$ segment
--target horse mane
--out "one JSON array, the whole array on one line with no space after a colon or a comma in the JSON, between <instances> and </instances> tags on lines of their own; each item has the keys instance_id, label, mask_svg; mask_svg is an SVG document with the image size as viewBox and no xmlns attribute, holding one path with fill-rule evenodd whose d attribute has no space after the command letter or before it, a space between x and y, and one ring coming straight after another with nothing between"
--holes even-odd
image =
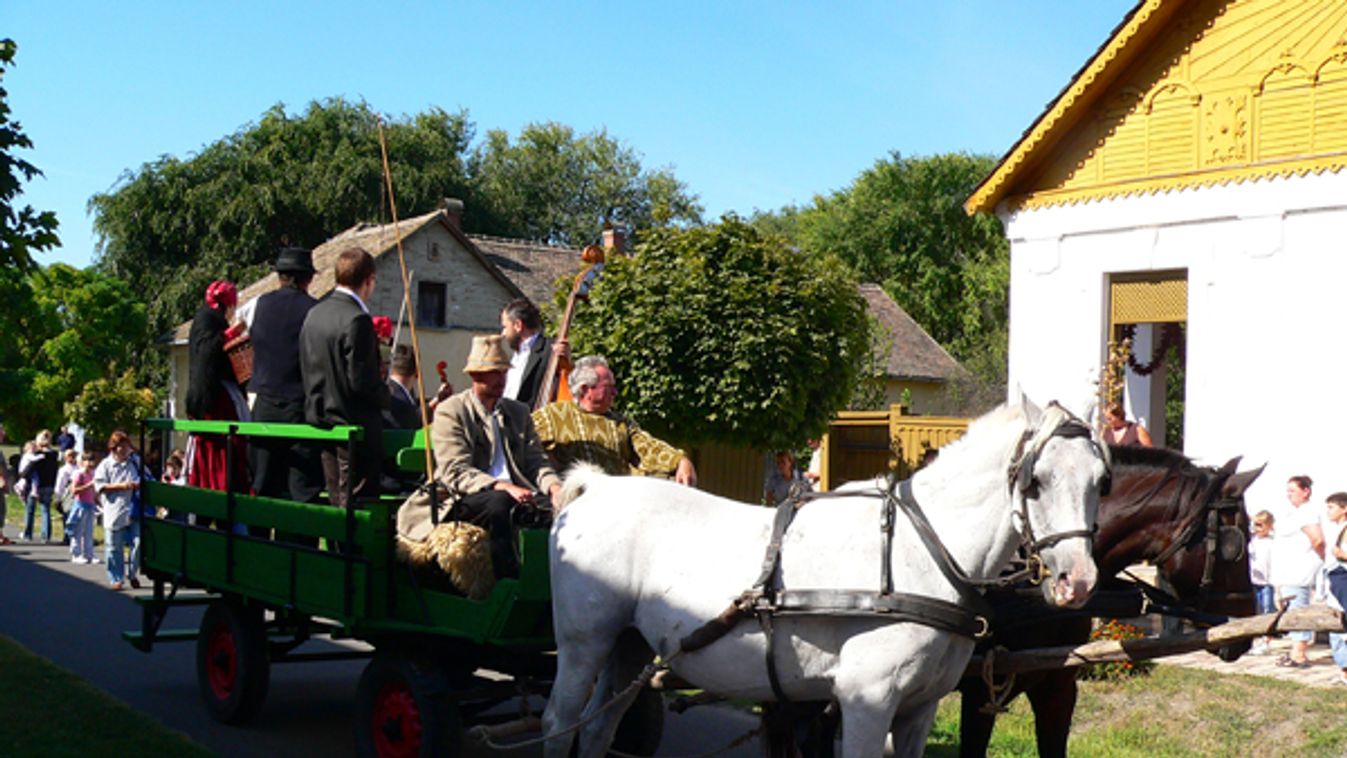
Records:
<instances>
[{"instance_id":1,"label":"horse mane","mask_svg":"<svg viewBox=\"0 0 1347 758\"><path fill-rule=\"evenodd\" d=\"M1151 505L1153 500L1170 482L1174 482L1178 490L1174 503L1176 507L1172 517L1176 519L1187 517L1189 511L1197 510L1210 498L1212 489L1220 487L1224 479L1216 469L1196 464L1181 452L1164 448L1150 448L1139 446L1109 446L1116 484L1123 469L1159 474L1156 484L1139 497L1120 502L1114 500L1111 504L1117 517L1130 515Z\"/></svg>"}]
</instances>

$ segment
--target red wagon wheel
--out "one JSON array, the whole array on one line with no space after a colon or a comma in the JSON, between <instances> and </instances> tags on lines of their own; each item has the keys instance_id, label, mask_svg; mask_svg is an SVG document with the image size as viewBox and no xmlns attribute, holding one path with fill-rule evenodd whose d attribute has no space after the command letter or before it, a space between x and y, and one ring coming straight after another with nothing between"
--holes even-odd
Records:
<instances>
[{"instance_id":1,"label":"red wagon wheel","mask_svg":"<svg viewBox=\"0 0 1347 758\"><path fill-rule=\"evenodd\" d=\"M221 600L211 603L203 617L197 641L197 663L198 687L203 701L212 717L224 723L237 724L245 722L257 713L265 698L269 685L269 661L266 630L260 607L243 605L234 601Z\"/></svg>"},{"instance_id":2,"label":"red wagon wheel","mask_svg":"<svg viewBox=\"0 0 1347 758\"><path fill-rule=\"evenodd\" d=\"M356 741L358 755L382 758L413 758L419 756L458 756L461 744L461 729L458 711L450 695L450 687L443 671L435 665L391 651L379 651L367 666L361 677L357 690Z\"/></svg>"}]
</instances>

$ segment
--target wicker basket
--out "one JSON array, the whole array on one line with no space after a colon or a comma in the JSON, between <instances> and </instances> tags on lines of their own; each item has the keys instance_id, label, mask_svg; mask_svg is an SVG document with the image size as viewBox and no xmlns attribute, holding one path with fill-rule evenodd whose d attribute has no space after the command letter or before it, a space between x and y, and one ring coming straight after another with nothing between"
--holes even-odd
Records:
<instances>
[{"instance_id":1,"label":"wicker basket","mask_svg":"<svg viewBox=\"0 0 1347 758\"><path fill-rule=\"evenodd\" d=\"M226 342L224 348L226 355L229 359L233 369L237 383L243 385L250 379L253 371L253 349L249 333L245 332Z\"/></svg>"}]
</instances>

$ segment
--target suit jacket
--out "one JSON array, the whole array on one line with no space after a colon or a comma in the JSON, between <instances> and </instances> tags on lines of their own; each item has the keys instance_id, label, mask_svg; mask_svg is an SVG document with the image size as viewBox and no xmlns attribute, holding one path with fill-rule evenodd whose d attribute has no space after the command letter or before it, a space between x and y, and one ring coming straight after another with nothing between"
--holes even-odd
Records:
<instances>
[{"instance_id":1,"label":"suit jacket","mask_svg":"<svg viewBox=\"0 0 1347 758\"><path fill-rule=\"evenodd\" d=\"M518 395L515 399L532 409L541 385L544 374L552 352L552 341L540 333L537 337L522 370L523 374L520 385Z\"/></svg>"},{"instance_id":2,"label":"suit jacket","mask_svg":"<svg viewBox=\"0 0 1347 758\"><path fill-rule=\"evenodd\" d=\"M253 372L249 384L249 391L277 400L302 402L305 395L298 348L301 329L307 315L317 301L305 292L293 287L283 287L259 297L250 331L253 350Z\"/></svg>"},{"instance_id":3,"label":"suit jacket","mask_svg":"<svg viewBox=\"0 0 1347 758\"><path fill-rule=\"evenodd\" d=\"M436 463L436 480L448 489L450 502L494 487L497 480L489 474L495 443L491 427L490 416L470 386L446 400L437 407L431 431L431 437ZM514 484L533 488L546 494L553 484L560 484L560 479L550 465L539 442L528 408L517 401L501 398L496 407L508 467Z\"/></svg>"},{"instance_id":4,"label":"suit jacket","mask_svg":"<svg viewBox=\"0 0 1347 758\"><path fill-rule=\"evenodd\" d=\"M385 415L385 427L395 429L420 429L422 424L421 412L414 400L407 397L409 393L399 386L397 381L391 377L386 381L390 396L390 405L388 411Z\"/></svg>"},{"instance_id":5,"label":"suit jacket","mask_svg":"<svg viewBox=\"0 0 1347 758\"><path fill-rule=\"evenodd\" d=\"M334 290L309 310L300 332L300 364L305 394L305 418L308 423L324 428L350 424L365 427L365 446L382 448L382 412L389 404L388 390L380 374L380 356L372 319L349 294Z\"/></svg>"}]
</instances>

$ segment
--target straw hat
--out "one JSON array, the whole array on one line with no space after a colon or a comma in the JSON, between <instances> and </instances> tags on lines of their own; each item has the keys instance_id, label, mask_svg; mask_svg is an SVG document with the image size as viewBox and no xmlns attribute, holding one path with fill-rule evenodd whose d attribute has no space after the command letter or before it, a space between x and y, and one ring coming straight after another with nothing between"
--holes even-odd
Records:
<instances>
[{"instance_id":1,"label":"straw hat","mask_svg":"<svg viewBox=\"0 0 1347 758\"><path fill-rule=\"evenodd\" d=\"M490 335L474 336L470 353L464 369L464 373L500 371L507 371L510 367L510 352L501 335Z\"/></svg>"}]
</instances>

